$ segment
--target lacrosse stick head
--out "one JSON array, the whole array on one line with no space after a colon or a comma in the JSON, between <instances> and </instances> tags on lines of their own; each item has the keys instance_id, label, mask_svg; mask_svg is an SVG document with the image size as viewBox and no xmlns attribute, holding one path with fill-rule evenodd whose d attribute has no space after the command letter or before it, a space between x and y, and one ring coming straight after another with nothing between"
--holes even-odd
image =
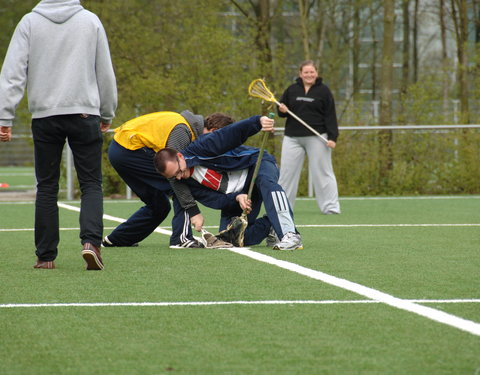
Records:
<instances>
[{"instance_id":1,"label":"lacrosse stick head","mask_svg":"<svg viewBox=\"0 0 480 375\"><path fill-rule=\"evenodd\" d=\"M230 243L237 247L244 247L244 237L245 231L248 225L247 217L242 214L241 216L233 218L227 228L216 235L217 238Z\"/></svg>"},{"instance_id":2,"label":"lacrosse stick head","mask_svg":"<svg viewBox=\"0 0 480 375\"><path fill-rule=\"evenodd\" d=\"M217 249L224 248L230 248L234 246L231 243L224 241L216 237L216 236L209 232L204 229L202 229L202 241L204 244L205 248Z\"/></svg>"},{"instance_id":3,"label":"lacrosse stick head","mask_svg":"<svg viewBox=\"0 0 480 375\"><path fill-rule=\"evenodd\" d=\"M266 85L265 81L262 79L254 79L250 84L248 90L250 96L257 97L263 99L263 100L276 103L277 101L274 96L272 92L270 91Z\"/></svg>"}]
</instances>

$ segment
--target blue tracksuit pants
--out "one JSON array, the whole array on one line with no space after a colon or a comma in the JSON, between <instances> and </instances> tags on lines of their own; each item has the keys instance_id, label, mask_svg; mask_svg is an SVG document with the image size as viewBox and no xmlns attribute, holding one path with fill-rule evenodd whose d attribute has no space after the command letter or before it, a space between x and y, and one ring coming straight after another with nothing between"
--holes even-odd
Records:
<instances>
[{"instance_id":1,"label":"blue tracksuit pants","mask_svg":"<svg viewBox=\"0 0 480 375\"><path fill-rule=\"evenodd\" d=\"M294 223L293 212L283 189L278 183L279 173L277 165L273 162L269 160L263 159L261 163L252 194L252 211L247 217L249 224L246 230L244 240L245 245L248 246L257 244L267 237L271 226L281 240L287 232L297 232ZM232 217L240 216L242 212L239 206L234 209L222 209L220 227L220 231L226 228ZM255 166L251 166L248 177L242 192L247 193ZM262 202L264 203L266 215L257 219L261 208Z\"/></svg>"}]
</instances>

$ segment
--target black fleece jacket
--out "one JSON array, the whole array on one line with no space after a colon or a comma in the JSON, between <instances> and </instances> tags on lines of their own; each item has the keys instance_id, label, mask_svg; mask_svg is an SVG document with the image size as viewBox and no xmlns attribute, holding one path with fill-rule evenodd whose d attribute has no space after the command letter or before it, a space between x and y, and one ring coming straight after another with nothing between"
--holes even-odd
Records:
<instances>
[{"instance_id":1,"label":"black fleece jacket","mask_svg":"<svg viewBox=\"0 0 480 375\"><path fill-rule=\"evenodd\" d=\"M297 77L296 82L287 88L281 97L280 102L285 104L291 111L320 133L327 133L328 139L336 142L339 134L336 114L335 103L332 93L326 85L322 83L322 79L318 78L313 86L309 90L306 94L302 79ZM278 112L279 117L287 117L285 128L285 135L293 137L312 136L312 132L287 113Z\"/></svg>"}]
</instances>

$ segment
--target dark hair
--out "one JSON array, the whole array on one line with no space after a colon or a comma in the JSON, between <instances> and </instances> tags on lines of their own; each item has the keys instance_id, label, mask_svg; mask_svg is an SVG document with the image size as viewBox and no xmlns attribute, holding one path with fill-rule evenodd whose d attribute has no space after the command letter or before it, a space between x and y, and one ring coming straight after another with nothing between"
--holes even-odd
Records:
<instances>
[{"instance_id":1,"label":"dark hair","mask_svg":"<svg viewBox=\"0 0 480 375\"><path fill-rule=\"evenodd\" d=\"M318 72L318 69L317 69L313 60L306 60L300 64L299 71L301 72L303 68L303 67L308 66L313 66Z\"/></svg>"},{"instance_id":2,"label":"dark hair","mask_svg":"<svg viewBox=\"0 0 480 375\"><path fill-rule=\"evenodd\" d=\"M235 122L235 120L231 117L223 113L218 112L214 113L213 113L206 117L204 123L204 127L208 130L215 129L219 129L224 127Z\"/></svg>"},{"instance_id":3,"label":"dark hair","mask_svg":"<svg viewBox=\"0 0 480 375\"><path fill-rule=\"evenodd\" d=\"M154 165L158 173L162 175L164 174L166 167L166 163L169 162L173 161L178 159L177 153L179 153L175 149L167 147L160 150L155 154L154 159Z\"/></svg>"}]
</instances>

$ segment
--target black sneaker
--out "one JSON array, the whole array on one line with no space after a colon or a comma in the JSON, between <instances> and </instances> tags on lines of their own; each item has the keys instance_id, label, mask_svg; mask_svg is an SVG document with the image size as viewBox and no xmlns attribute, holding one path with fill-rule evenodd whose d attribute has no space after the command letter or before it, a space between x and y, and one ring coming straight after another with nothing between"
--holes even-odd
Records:
<instances>
[{"instance_id":1,"label":"black sneaker","mask_svg":"<svg viewBox=\"0 0 480 375\"><path fill-rule=\"evenodd\" d=\"M234 217L231 221L227 228L219 233L216 237L221 240L232 244L236 247L243 247L244 243L244 234L248 223L245 218L241 217Z\"/></svg>"},{"instance_id":2,"label":"black sneaker","mask_svg":"<svg viewBox=\"0 0 480 375\"><path fill-rule=\"evenodd\" d=\"M202 243L195 239L191 239L193 240L187 240L186 242L179 244L175 245L171 245L170 248L203 248L205 247Z\"/></svg>"},{"instance_id":3,"label":"black sneaker","mask_svg":"<svg viewBox=\"0 0 480 375\"><path fill-rule=\"evenodd\" d=\"M102 240L101 245L103 247L137 247L139 246L138 243L134 243L129 245L117 245L113 243L109 240L108 236L104 236L106 237Z\"/></svg>"}]
</instances>

